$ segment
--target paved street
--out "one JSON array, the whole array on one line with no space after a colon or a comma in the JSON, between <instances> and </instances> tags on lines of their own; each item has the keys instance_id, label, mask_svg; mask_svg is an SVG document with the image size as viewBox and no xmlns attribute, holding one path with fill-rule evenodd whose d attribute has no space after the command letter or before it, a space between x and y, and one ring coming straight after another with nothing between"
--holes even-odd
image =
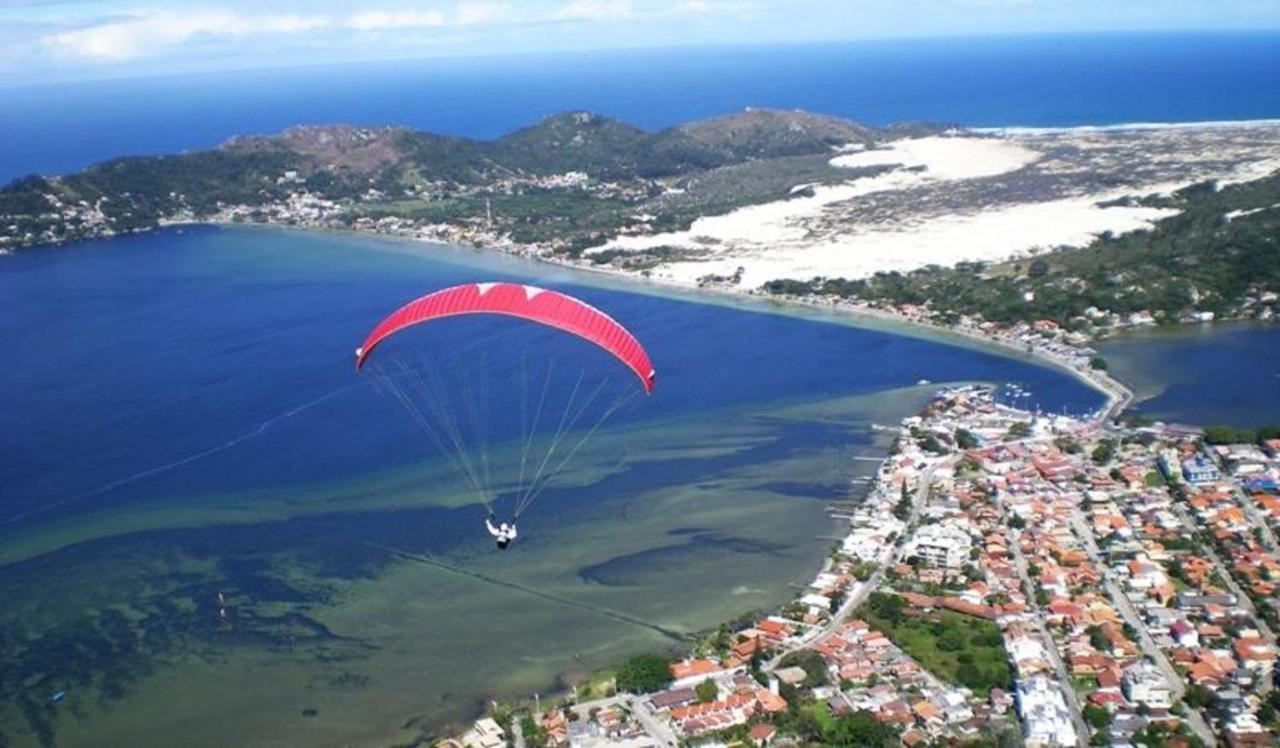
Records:
<instances>
[{"instance_id":1,"label":"paved street","mask_svg":"<svg viewBox=\"0 0 1280 748\"><path fill-rule=\"evenodd\" d=\"M1180 699L1185 695L1186 685L1161 649L1151 637L1140 615L1123 590L1113 579L1082 513L1077 507L1070 520L1074 531L1082 541L1091 561L1106 574L1104 587L1123 618L1137 633L1143 653L1159 666L1173 693ZM1197 710L1188 707L1186 722L1207 745L1213 745L1217 742L1214 734Z\"/></svg>"},{"instance_id":2,"label":"paved street","mask_svg":"<svg viewBox=\"0 0 1280 748\"><path fill-rule=\"evenodd\" d=\"M1060 656L1055 642L1045 627L1043 609L1035 602L1034 593L1036 588L1028 572L1028 565L1015 533L1011 533L1010 549L1014 557L1016 569L1029 596L1028 601L1033 607L1036 628L1058 677L1058 683L1067 703L1077 735L1077 745L1083 748L1087 745L1092 731L1083 719L1082 710L1075 693L1070 676ZM1003 512L1004 508L998 498L997 503Z\"/></svg>"}]
</instances>

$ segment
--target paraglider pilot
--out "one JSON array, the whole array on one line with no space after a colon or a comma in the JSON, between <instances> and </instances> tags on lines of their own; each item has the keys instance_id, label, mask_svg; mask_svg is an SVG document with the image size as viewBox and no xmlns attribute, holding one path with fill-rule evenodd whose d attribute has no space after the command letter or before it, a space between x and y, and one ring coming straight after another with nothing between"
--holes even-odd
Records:
<instances>
[{"instance_id":1,"label":"paraglider pilot","mask_svg":"<svg viewBox=\"0 0 1280 748\"><path fill-rule=\"evenodd\" d=\"M517 535L517 531L514 520L509 524L504 522L496 526L494 524L495 515L491 512L484 522L488 531L496 540L496 544L499 549L505 550L512 540L516 539Z\"/></svg>"}]
</instances>

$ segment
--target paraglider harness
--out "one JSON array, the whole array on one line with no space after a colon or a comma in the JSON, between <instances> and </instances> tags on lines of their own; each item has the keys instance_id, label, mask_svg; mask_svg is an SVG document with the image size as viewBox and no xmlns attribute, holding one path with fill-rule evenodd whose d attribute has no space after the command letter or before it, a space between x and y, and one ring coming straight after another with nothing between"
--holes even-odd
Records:
<instances>
[{"instance_id":1,"label":"paraglider harness","mask_svg":"<svg viewBox=\"0 0 1280 748\"><path fill-rule=\"evenodd\" d=\"M500 550L504 550L509 546L510 542L517 537L517 530L513 519L511 524L503 523L497 527L493 523L496 516L491 512L485 521L486 527L489 533L495 537L497 546Z\"/></svg>"}]
</instances>

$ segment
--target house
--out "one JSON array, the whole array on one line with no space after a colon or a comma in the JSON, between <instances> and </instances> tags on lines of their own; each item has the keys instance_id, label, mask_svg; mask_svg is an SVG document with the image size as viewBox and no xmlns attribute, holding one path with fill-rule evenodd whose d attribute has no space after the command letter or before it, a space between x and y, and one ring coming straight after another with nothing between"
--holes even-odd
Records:
<instances>
[{"instance_id":1,"label":"house","mask_svg":"<svg viewBox=\"0 0 1280 748\"><path fill-rule=\"evenodd\" d=\"M462 736L461 741L466 748L506 748L506 738L504 730L491 718L486 717L476 721L471 729Z\"/></svg>"},{"instance_id":2,"label":"house","mask_svg":"<svg viewBox=\"0 0 1280 748\"><path fill-rule=\"evenodd\" d=\"M677 688L695 685L713 676L722 674L727 671L717 662L707 659L691 659L670 663L670 670L673 680L672 685Z\"/></svg>"},{"instance_id":3,"label":"house","mask_svg":"<svg viewBox=\"0 0 1280 748\"><path fill-rule=\"evenodd\" d=\"M656 712L697 702L698 698L695 689L691 687L686 687L660 692L650 697L649 703Z\"/></svg>"},{"instance_id":4,"label":"house","mask_svg":"<svg viewBox=\"0 0 1280 748\"><path fill-rule=\"evenodd\" d=\"M686 736L693 736L706 732L724 729L746 722L755 711L758 703L753 694L734 694L726 698L708 703L693 704L674 708L670 713L671 722Z\"/></svg>"},{"instance_id":5,"label":"house","mask_svg":"<svg viewBox=\"0 0 1280 748\"><path fill-rule=\"evenodd\" d=\"M1215 465L1203 456L1197 456L1183 460L1181 464L1183 478L1193 485L1215 482L1221 478L1221 473Z\"/></svg>"},{"instance_id":6,"label":"house","mask_svg":"<svg viewBox=\"0 0 1280 748\"><path fill-rule=\"evenodd\" d=\"M1277 655L1277 647L1260 638L1254 637L1236 639L1233 644L1233 648L1238 659L1245 668L1262 677L1269 677L1273 671Z\"/></svg>"},{"instance_id":7,"label":"house","mask_svg":"<svg viewBox=\"0 0 1280 748\"><path fill-rule=\"evenodd\" d=\"M779 644L791 636L794 630L790 623L782 619L771 617L754 625L754 628L764 640L774 645Z\"/></svg>"},{"instance_id":8,"label":"house","mask_svg":"<svg viewBox=\"0 0 1280 748\"><path fill-rule=\"evenodd\" d=\"M939 730L946 723L946 719L941 710L927 700L922 700L912 705L911 710L915 716L918 723L926 730L932 732Z\"/></svg>"},{"instance_id":9,"label":"house","mask_svg":"<svg viewBox=\"0 0 1280 748\"><path fill-rule=\"evenodd\" d=\"M774 726L766 723L762 723L753 726L750 731L750 737L753 744L759 748L767 748L778 731Z\"/></svg>"},{"instance_id":10,"label":"house","mask_svg":"<svg viewBox=\"0 0 1280 748\"><path fill-rule=\"evenodd\" d=\"M1003 714L1013 707L1014 703L1013 697L1002 689L998 688L991 688L989 696L989 700L991 705L992 711L998 714Z\"/></svg>"},{"instance_id":11,"label":"house","mask_svg":"<svg viewBox=\"0 0 1280 748\"><path fill-rule=\"evenodd\" d=\"M1190 648L1199 647L1199 635L1196 629L1186 619L1178 619L1169 627L1169 636L1180 646Z\"/></svg>"},{"instance_id":12,"label":"house","mask_svg":"<svg viewBox=\"0 0 1280 748\"><path fill-rule=\"evenodd\" d=\"M546 735L548 744L552 746L563 747L569 745L569 732L568 723L563 712L555 710L544 715L539 724Z\"/></svg>"},{"instance_id":13,"label":"house","mask_svg":"<svg viewBox=\"0 0 1280 748\"><path fill-rule=\"evenodd\" d=\"M1129 574L1128 586L1136 590L1149 590L1162 587L1168 583L1167 576L1158 564L1137 560L1127 563L1127 570Z\"/></svg>"},{"instance_id":14,"label":"house","mask_svg":"<svg viewBox=\"0 0 1280 748\"><path fill-rule=\"evenodd\" d=\"M947 722L952 724L965 722L974 717L974 713L965 695L958 690L950 690L943 693L939 698L939 704L946 718Z\"/></svg>"},{"instance_id":15,"label":"house","mask_svg":"<svg viewBox=\"0 0 1280 748\"><path fill-rule=\"evenodd\" d=\"M1173 701L1171 690L1163 674L1156 665L1143 661L1130 666L1124 673L1124 692L1128 699L1134 703L1143 704L1152 709L1170 709Z\"/></svg>"}]
</instances>

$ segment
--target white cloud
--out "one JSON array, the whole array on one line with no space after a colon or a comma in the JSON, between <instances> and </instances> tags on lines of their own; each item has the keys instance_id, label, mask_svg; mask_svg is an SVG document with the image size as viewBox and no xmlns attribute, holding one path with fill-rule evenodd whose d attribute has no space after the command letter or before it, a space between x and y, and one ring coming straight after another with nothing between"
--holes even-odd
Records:
<instances>
[{"instance_id":1,"label":"white cloud","mask_svg":"<svg viewBox=\"0 0 1280 748\"><path fill-rule=\"evenodd\" d=\"M753 0L680 0L660 15L678 17L697 16L724 15L741 17L758 14L760 10L759 4Z\"/></svg>"},{"instance_id":2,"label":"white cloud","mask_svg":"<svg viewBox=\"0 0 1280 748\"><path fill-rule=\"evenodd\" d=\"M713 3L708 0L685 0L677 4L676 8L676 12L680 14L691 15L699 15L711 12L714 8Z\"/></svg>"},{"instance_id":3,"label":"white cloud","mask_svg":"<svg viewBox=\"0 0 1280 748\"><path fill-rule=\"evenodd\" d=\"M455 18L458 25L488 25L512 21L514 16L512 5L507 2L493 2L486 0L474 0L470 2L463 2L458 7Z\"/></svg>"},{"instance_id":4,"label":"white cloud","mask_svg":"<svg viewBox=\"0 0 1280 748\"><path fill-rule=\"evenodd\" d=\"M155 12L46 36L42 41L49 48L61 55L108 61L128 60L152 54L166 47L177 45L201 37L241 37L255 34L276 33L294 33L314 30L331 25L331 21L323 16L285 15L240 15L227 11L211 10L185 13Z\"/></svg>"},{"instance_id":5,"label":"white cloud","mask_svg":"<svg viewBox=\"0 0 1280 748\"><path fill-rule=\"evenodd\" d=\"M555 13L556 18L564 20L608 21L629 19L633 16L632 3L628 0L574 0L559 8Z\"/></svg>"},{"instance_id":6,"label":"white cloud","mask_svg":"<svg viewBox=\"0 0 1280 748\"><path fill-rule=\"evenodd\" d=\"M666 0L667 5L638 11L631 0L561 0L561 4L529 17L517 13L515 3L507 0L459 0L451 12L411 5L305 14L282 14L213 7L180 12L169 10L146 11L131 15L101 18L82 28L41 29L34 37L35 43L52 55L63 59L113 63L157 56L185 46L257 36L299 36L320 31L333 31L328 42L341 41L342 31L374 32L379 40L398 33L416 37L413 32L425 29L475 27L555 21L611 22L640 18L694 17L716 15L751 4L754 0ZM974 2L995 0L956 0Z\"/></svg>"},{"instance_id":7,"label":"white cloud","mask_svg":"<svg viewBox=\"0 0 1280 748\"><path fill-rule=\"evenodd\" d=\"M432 10L397 10L395 11L366 11L353 14L344 19L343 25L349 28L364 31L372 31L440 27L446 24L445 17L441 12Z\"/></svg>"}]
</instances>

